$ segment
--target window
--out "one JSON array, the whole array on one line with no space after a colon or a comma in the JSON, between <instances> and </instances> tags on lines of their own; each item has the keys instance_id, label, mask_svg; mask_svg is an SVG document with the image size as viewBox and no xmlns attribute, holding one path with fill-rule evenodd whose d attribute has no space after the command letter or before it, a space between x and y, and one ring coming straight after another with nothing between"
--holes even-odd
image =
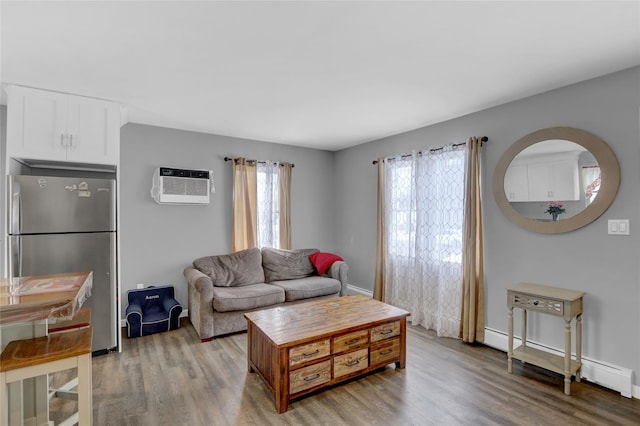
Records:
<instances>
[{"instance_id":1,"label":"window","mask_svg":"<svg viewBox=\"0 0 640 426\"><path fill-rule=\"evenodd\" d=\"M231 248L232 252L243 250L255 247L269 247L287 249L291 249L291 222L290 215L291 171L294 164L251 160L240 157L233 159L233 201L232 214L233 218Z\"/></svg>"},{"instance_id":2,"label":"window","mask_svg":"<svg viewBox=\"0 0 640 426\"><path fill-rule=\"evenodd\" d=\"M266 247L279 248L280 244L279 240L280 230L279 193L279 165L270 162L268 163L258 163L257 168L257 241L258 247Z\"/></svg>"},{"instance_id":3,"label":"window","mask_svg":"<svg viewBox=\"0 0 640 426\"><path fill-rule=\"evenodd\" d=\"M590 205L594 201L597 196L600 189L601 183L601 178L600 167L595 165L593 166L586 166L582 167L583 190L585 195L585 206Z\"/></svg>"},{"instance_id":4,"label":"window","mask_svg":"<svg viewBox=\"0 0 640 426\"><path fill-rule=\"evenodd\" d=\"M446 147L440 150L385 160L385 225L386 257L385 270L386 294L391 304L410 311L412 323L422 325L429 329L435 329L440 336L457 337L460 323L460 293L462 286L462 267L466 155L464 148Z\"/></svg>"}]
</instances>

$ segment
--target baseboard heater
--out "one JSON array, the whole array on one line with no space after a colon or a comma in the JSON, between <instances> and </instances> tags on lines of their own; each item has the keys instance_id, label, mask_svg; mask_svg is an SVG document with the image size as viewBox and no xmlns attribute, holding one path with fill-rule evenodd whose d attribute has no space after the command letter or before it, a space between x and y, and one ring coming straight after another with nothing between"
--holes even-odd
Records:
<instances>
[{"instance_id":1,"label":"baseboard heater","mask_svg":"<svg viewBox=\"0 0 640 426\"><path fill-rule=\"evenodd\" d=\"M615 366L599 361L583 357L582 362L581 376L591 382L616 391L620 392L622 396L629 398L633 397L633 370L627 368ZM499 350L506 352L508 351L508 334L493 329L485 328L485 339L484 344ZM563 356L563 351L543 345L527 340L527 346L558 355ZM514 337L514 347L522 343L520 338Z\"/></svg>"}]
</instances>

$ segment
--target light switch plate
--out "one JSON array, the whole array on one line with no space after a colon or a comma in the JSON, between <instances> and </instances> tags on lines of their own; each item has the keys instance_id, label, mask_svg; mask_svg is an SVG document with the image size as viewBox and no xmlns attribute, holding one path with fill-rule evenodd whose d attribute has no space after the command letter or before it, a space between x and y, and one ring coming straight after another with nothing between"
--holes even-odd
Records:
<instances>
[{"instance_id":1,"label":"light switch plate","mask_svg":"<svg viewBox=\"0 0 640 426\"><path fill-rule=\"evenodd\" d=\"M618 220L618 234L623 235L628 235L630 234L629 229L629 220L624 219L626 220Z\"/></svg>"},{"instance_id":2,"label":"light switch plate","mask_svg":"<svg viewBox=\"0 0 640 426\"><path fill-rule=\"evenodd\" d=\"M627 219L619 219L617 220L608 220L608 235L630 235L629 220Z\"/></svg>"}]
</instances>

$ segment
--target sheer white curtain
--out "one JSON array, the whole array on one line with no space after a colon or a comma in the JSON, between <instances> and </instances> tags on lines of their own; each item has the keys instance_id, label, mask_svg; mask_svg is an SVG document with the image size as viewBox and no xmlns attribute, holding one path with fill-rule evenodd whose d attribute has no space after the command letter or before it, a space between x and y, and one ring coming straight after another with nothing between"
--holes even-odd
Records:
<instances>
[{"instance_id":1,"label":"sheer white curtain","mask_svg":"<svg viewBox=\"0 0 640 426\"><path fill-rule=\"evenodd\" d=\"M587 206L593 202L597 196L600 188L601 182L601 176L600 167L596 166L584 166L582 170L583 190L585 195L585 205Z\"/></svg>"},{"instance_id":2,"label":"sheer white curtain","mask_svg":"<svg viewBox=\"0 0 640 426\"><path fill-rule=\"evenodd\" d=\"M385 297L387 302L411 312L411 322L435 330L439 336L458 337L460 327L462 271L463 232L466 158L464 148L448 147L393 159L385 159L385 241L387 254L385 262Z\"/></svg>"},{"instance_id":3,"label":"sheer white curtain","mask_svg":"<svg viewBox=\"0 0 640 426\"><path fill-rule=\"evenodd\" d=\"M266 247L279 248L280 244L279 240L280 234L279 183L279 167L278 163L267 161L257 163L257 212L258 216L257 225L257 247Z\"/></svg>"}]
</instances>

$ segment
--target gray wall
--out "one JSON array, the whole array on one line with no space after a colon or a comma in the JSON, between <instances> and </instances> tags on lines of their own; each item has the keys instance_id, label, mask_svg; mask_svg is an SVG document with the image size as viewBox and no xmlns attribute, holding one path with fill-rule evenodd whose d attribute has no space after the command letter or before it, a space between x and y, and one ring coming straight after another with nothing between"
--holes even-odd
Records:
<instances>
[{"instance_id":1,"label":"gray wall","mask_svg":"<svg viewBox=\"0 0 640 426\"><path fill-rule=\"evenodd\" d=\"M483 152L484 206L487 327L506 333L506 288L515 282L530 281L585 291L584 354L590 358L633 369L637 376L640 371L640 211L640 103L638 91L640 68L634 68L486 110L453 120L333 153L329 152L134 124L126 124L121 131L121 284L124 309L126 292L137 284L175 284L178 299L186 306L186 291L181 270L196 257L228 252L230 248L231 210L231 164L222 161L226 155L295 162L292 187L293 248L313 247L338 253L350 264L350 284L371 290L373 286L376 222L376 168L370 162L378 157L407 152L414 149L463 141L470 135L487 135L490 139ZM497 207L491 191L493 170L504 151L519 138L537 129L555 126L577 127L598 135L610 145L620 161L622 180L618 195L607 212L592 224L574 232L558 235L533 234L510 223ZM214 169L216 191L209 206L158 205L150 198L151 176L157 166ZM531 321L531 338L557 348L563 347L563 329L554 318L535 316ZM607 219L630 219L631 236L607 236ZM2 123L0 133L3 144L6 137ZM0 109L4 123L6 107Z\"/></svg>"},{"instance_id":2,"label":"gray wall","mask_svg":"<svg viewBox=\"0 0 640 426\"><path fill-rule=\"evenodd\" d=\"M137 283L148 285L171 284L175 286L178 300L187 308L186 284L182 274L183 268L199 257L231 252L232 164L224 161L224 156L291 162L295 164L292 174L292 248L314 247L326 251L334 251L335 234L334 229L335 217L333 152L309 149L136 124L127 124L121 129L120 206L121 222L120 227L122 308L126 307L126 291L135 288ZM183 168L213 169L216 190L209 205L160 205L155 203L150 195L153 171L160 166Z\"/></svg>"},{"instance_id":3,"label":"gray wall","mask_svg":"<svg viewBox=\"0 0 640 426\"><path fill-rule=\"evenodd\" d=\"M338 214L337 251L350 259L350 283L371 290L373 286L376 231L376 168L371 162L378 157L399 154L415 149L463 141L469 136L489 136L489 141L483 150L483 192L486 280L486 326L505 333L507 329L506 288L515 283L525 281L586 291L585 304L583 354L590 358L633 369L637 376L640 371L640 288L639 271L640 233L640 146L639 99L640 67L562 88L459 118L337 152L335 162L337 205L349 205ZM575 127L594 133L609 144L618 158L622 176L618 195L605 214L589 226L570 233L555 235L535 234L513 225L500 211L493 197L491 185L494 168L504 151L519 138L538 129L557 126ZM556 348L563 348L563 324L556 319L538 315L530 320L530 338ZM607 219L630 219L631 236L607 236Z\"/></svg>"}]
</instances>

